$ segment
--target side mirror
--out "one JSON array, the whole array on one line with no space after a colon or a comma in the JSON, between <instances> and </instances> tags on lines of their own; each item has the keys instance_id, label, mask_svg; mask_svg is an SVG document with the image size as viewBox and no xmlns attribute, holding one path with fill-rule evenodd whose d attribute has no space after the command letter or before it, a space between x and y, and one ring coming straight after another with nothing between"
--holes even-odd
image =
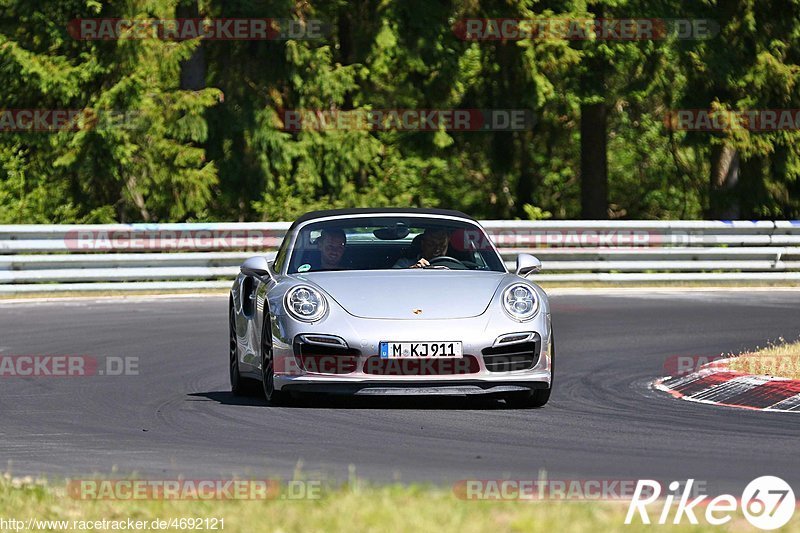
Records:
<instances>
[{"instance_id":1,"label":"side mirror","mask_svg":"<svg viewBox=\"0 0 800 533\"><path fill-rule=\"evenodd\" d=\"M537 273L543 268L540 260L534 256L529 254L518 254L516 261L516 274L523 277L531 273Z\"/></svg>"},{"instance_id":2,"label":"side mirror","mask_svg":"<svg viewBox=\"0 0 800 533\"><path fill-rule=\"evenodd\" d=\"M241 272L246 275L262 277L261 276L271 276L270 269L270 263L264 256L257 256L246 259L241 268Z\"/></svg>"}]
</instances>

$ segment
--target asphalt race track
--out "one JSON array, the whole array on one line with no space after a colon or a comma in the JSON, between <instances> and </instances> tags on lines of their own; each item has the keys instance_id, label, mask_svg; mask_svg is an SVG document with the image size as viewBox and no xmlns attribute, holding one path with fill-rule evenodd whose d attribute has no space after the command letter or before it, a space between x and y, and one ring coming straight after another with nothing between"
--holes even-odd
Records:
<instances>
[{"instance_id":1,"label":"asphalt race track","mask_svg":"<svg viewBox=\"0 0 800 533\"><path fill-rule=\"evenodd\" d=\"M226 478L232 476L289 476L299 467L305 474L345 480L353 467L357 475L374 481L431 481L443 484L463 479L535 479L543 469L551 479L614 479L703 480L711 490L740 491L749 480L762 475L778 475L794 486L800 485L800 413L767 413L689 403L649 389L648 382L664 374L665 359L674 355L711 355L754 348L782 336L792 340L800 334L800 291L704 292L565 293L552 296L558 347L556 386L549 406L536 410L508 410L501 401L429 398L338 401L321 399L309 406L273 409L257 397L237 399L228 392L226 297L102 299L30 303L0 303L0 355L45 354L77 354L99 357L138 357L139 375L78 377L0 377L0 470L58 478L73 475L137 475L153 478Z\"/></svg>"}]
</instances>

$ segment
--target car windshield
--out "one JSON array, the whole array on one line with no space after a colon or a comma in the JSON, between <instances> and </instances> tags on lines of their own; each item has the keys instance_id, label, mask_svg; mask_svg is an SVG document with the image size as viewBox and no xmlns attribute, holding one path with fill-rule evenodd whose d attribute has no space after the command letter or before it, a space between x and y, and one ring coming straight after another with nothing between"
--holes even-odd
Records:
<instances>
[{"instance_id":1,"label":"car windshield","mask_svg":"<svg viewBox=\"0 0 800 533\"><path fill-rule=\"evenodd\" d=\"M294 244L288 267L289 274L319 271L346 270L366 270L420 268L447 270L473 270L505 272L504 264L484 232L478 225L463 221L436 218L414 217L380 216L329 220L309 223L301 229Z\"/></svg>"}]
</instances>

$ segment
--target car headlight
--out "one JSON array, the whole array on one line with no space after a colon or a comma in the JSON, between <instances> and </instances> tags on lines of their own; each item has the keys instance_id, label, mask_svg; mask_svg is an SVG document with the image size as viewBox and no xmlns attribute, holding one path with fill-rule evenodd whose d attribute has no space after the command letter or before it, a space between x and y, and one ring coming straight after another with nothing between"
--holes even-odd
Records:
<instances>
[{"instance_id":1,"label":"car headlight","mask_svg":"<svg viewBox=\"0 0 800 533\"><path fill-rule=\"evenodd\" d=\"M529 320L535 316L539 308L539 302L533 290L526 285L522 284L514 284L505 289L502 299L503 307L507 314L512 318L519 321L524 321Z\"/></svg>"},{"instance_id":2,"label":"car headlight","mask_svg":"<svg viewBox=\"0 0 800 533\"><path fill-rule=\"evenodd\" d=\"M285 298L286 308L289 313L296 319L307 322L313 322L322 318L325 314L327 310L327 302L323 295L317 290L308 286L297 286L288 291Z\"/></svg>"}]
</instances>

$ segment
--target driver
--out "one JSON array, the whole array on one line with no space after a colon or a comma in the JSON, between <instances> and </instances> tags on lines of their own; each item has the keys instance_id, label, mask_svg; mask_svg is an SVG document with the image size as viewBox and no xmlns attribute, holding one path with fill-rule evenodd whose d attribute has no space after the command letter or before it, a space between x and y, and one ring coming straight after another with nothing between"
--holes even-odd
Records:
<instances>
[{"instance_id":1,"label":"driver","mask_svg":"<svg viewBox=\"0 0 800 533\"><path fill-rule=\"evenodd\" d=\"M345 231L338 229L324 229L316 242L321 258L318 270L338 270L343 268L340 264L345 251L346 243L346 236Z\"/></svg>"},{"instance_id":2,"label":"driver","mask_svg":"<svg viewBox=\"0 0 800 533\"><path fill-rule=\"evenodd\" d=\"M393 268L422 268L430 266L430 260L437 257L446 255L448 247L449 236L447 231L443 229L426 229L421 238L421 246L420 254L415 258L401 258L394 264Z\"/></svg>"}]
</instances>

